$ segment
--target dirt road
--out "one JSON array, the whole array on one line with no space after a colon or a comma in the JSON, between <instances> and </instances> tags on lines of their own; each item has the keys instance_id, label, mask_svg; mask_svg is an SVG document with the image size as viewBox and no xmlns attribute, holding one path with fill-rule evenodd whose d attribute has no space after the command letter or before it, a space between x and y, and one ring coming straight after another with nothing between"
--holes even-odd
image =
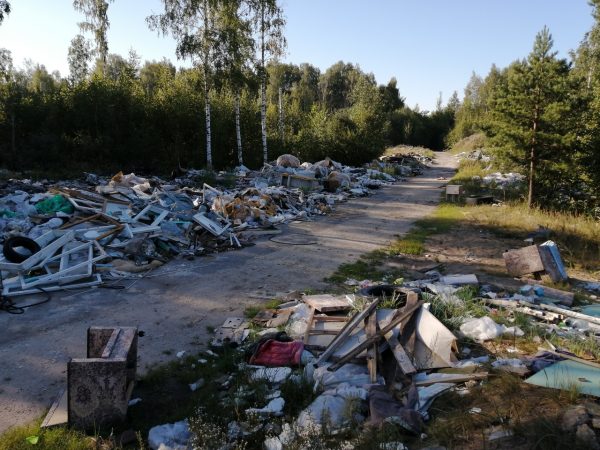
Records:
<instances>
[{"instance_id":1,"label":"dirt road","mask_svg":"<svg viewBox=\"0 0 600 450\"><path fill-rule=\"evenodd\" d=\"M13 425L26 423L42 415L66 382L66 364L70 357L84 357L86 329L92 325L110 325L137 326L146 333L139 341L139 369L142 373L149 366L172 359L177 351L197 352L208 340L207 326L217 326L228 316L241 314L246 305L258 303L252 294L284 292L292 290L323 289L328 285L322 279L331 274L341 263L353 261L362 254L386 245L398 235L406 232L414 221L431 213L439 201L442 182L437 177L451 177L455 158L445 154L439 154L435 165L422 176L380 190L373 197L357 199L336 206L333 214L310 222L301 222L285 226L277 239L306 245L279 244L262 237L253 247L192 261L174 261L155 271L126 290L97 289L80 294L65 293L55 294L49 303L29 309L23 316L0 313L0 433Z\"/></svg>"}]
</instances>

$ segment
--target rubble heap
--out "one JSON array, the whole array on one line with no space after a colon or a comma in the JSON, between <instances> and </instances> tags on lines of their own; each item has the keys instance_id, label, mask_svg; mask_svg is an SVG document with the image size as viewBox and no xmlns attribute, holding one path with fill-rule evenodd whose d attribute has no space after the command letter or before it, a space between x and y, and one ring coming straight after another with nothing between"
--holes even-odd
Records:
<instances>
[{"instance_id":1,"label":"rubble heap","mask_svg":"<svg viewBox=\"0 0 600 450\"><path fill-rule=\"evenodd\" d=\"M277 161L259 171L252 171L243 166L236 168L235 174L220 173L219 178L231 180L232 188L217 188L203 182L211 174L201 170L180 171L173 180L119 173L110 179L87 173L84 180L54 183L25 180L10 180L2 189L6 195L0 198L0 239L3 245L3 255L0 259L4 297L98 285L108 278L125 276L129 273L150 270L174 257L191 257L243 247L248 241L244 233L248 230L270 228L278 224L329 213L336 203L343 202L352 197L369 195L372 190L401 179L371 167L357 168L342 165L328 158L315 163L301 163L294 155L281 155Z\"/></svg>"}]
</instances>

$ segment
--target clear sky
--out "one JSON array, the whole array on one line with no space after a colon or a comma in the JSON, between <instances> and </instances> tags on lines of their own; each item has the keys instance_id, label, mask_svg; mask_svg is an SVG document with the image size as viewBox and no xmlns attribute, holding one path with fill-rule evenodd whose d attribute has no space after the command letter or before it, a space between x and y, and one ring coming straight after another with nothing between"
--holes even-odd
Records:
<instances>
[{"instance_id":1,"label":"clear sky","mask_svg":"<svg viewBox=\"0 0 600 450\"><path fill-rule=\"evenodd\" d=\"M445 102L455 89L461 94L473 71L484 76L493 62L502 67L529 54L536 33L546 24L554 36L555 49L564 57L577 46L594 21L586 0L282 0L287 22L286 33L288 44L286 61L296 63L309 62L323 70L340 60L359 64L364 71L373 72L379 83L385 83L395 75L401 94L411 107L418 103L422 109L432 109L441 91ZM49 71L58 70L65 76L68 72L66 59L69 42L78 32L77 23L82 17L72 9L72 0L12 0L12 13L0 27L0 46L11 50L16 64L21 66L25 58L44 65ZM161 10L161 0L117 0L109 6L110 27L108 38L110 52L126 55L131 47L145 60L168 58L175 62L174 42L148 30L144 17Z\"/></svg>"}]
</instances>

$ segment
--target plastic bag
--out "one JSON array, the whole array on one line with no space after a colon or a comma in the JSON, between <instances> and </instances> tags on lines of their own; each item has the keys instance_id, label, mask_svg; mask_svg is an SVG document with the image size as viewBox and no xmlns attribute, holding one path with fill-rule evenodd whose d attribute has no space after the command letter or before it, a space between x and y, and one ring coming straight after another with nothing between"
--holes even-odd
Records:
<instances>
[{"instance_id":1,"label":"plastic bag","mask_svg":"<svg viewBox=\"0 0 600 450\"><path fill-rule=\"evenodd\" d=\"M50 214L58 212L62 212L68 214L72 214L74 211L74 207L66 198L61 195L57 195L46 199L36 204L35 207L38 213L43 214Z\"/></svg>"},{"instance_id":2,"label":"plastic bag","mask_svg":"<svg viewBox=\"0 0 600 450\"><path fill-rule=\"evenodd\" d=\"M477 341L493 340L504 333L505 327L496 323L490 317L486 316L485 317L474 319L470 319L466 321L460 326L460 330L464 335Z\"/></svg>"}]
</instances>

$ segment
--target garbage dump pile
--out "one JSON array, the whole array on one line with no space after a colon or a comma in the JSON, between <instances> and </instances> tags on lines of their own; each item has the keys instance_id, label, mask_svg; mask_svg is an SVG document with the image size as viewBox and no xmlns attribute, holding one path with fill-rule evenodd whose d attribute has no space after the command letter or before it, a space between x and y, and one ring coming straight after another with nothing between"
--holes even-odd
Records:
<instances>
[{"instance_id":1,"label":"garbage dump pile","mask_svg":"<svg viewBox=\"0 0 600 450\"><path fill-rule=\"evenodd\" d=\"M392 155L385 155L379 158L380 162L386 165L388 165L396 169L398 175L405 176L413 176L421 174L426 167L433 162L432 158L412 152L399 152Z\"/></svg>"},{"instance_id":2,"label":"garbage dump pile","mask_svg":"<svg viewBox=\"0 0 600 450\"><path fill-rule=\"evenodd\" d=\"M477 149L472 151L467 152L463 152L456 154L456 158L460 160L466 159L468 160L486 162L492 162L492 157L487 153L485 149Z\"/></svg>"},{"instance_id":3,"label":"garbage dump pile","mask_svg":"<svg viewBox=\"0 0 600 450\"><path fill-rule=\"evenodd\" d=\"M230 346L239 348L247 357L238 370L248 371L252 380L261 380L270 388L262 407L246 409L240 421L228 424L240 432L229 436L230 444L269 425L273 417L283 417L287 399L280 388L283 382L305 380L312 387L310 404L295 417L285 416L281 431L266 437L264 449L284 449L299 439L324 432L334 435L392 423L418 438L424 432L433 400L449 392L465 395L487 382L490 377L507 371L528 384L563 390L576 388L583 394L600 397L600 365L581 358L540 338L546 334L585 340L597 338L600 327L600 306L573 307L574 293L539 285L537 280L524 279L525 284L515 294L493 285L481 285L475 274L443 275L436 270L425 269L422 279L391 285L362 280L358 292L348 295L305 295L295 292L287 295L278 307L261 311L253 319L229 318L216 330L211 346L215 349ZM554 243L550 241L541 246L522 249L504 256L509 271L560 276L563 266ZM181 446L192 437L186 421L152 428L148 439L154 450L167 443L164 433L180 427ZM524 316L529 321L528 332L539 330L533 340L539 344L537 353L523 352L513 345L526 334L515 322L523 324ZM488 442L512 438L511 423L499 427L492 426L483 431ZM549 256L538 267L526 266L535 253ZM513 344L507 350L509 357L497 355L502 338ZM579 427L600 419L597 407ZM472 292L471 309L460 293L466 289ZM407 448L402 442L390 442L388 448ZM586 283L583 288L598 291L597 283ZM248 337L258 326L260 330L253 341ZM357 285L356 280L348 280L347 285ZM454 311L450 317L440 311Z\"/></svg>"},{"instance_id":4,"label":"garbage dump pile","mask_svg":"<svg viewBox=\"0 0 600 450\"><path fill-rule=\"evenodd\" d=\"M410 158L400 163L384 163L377 161L363 168L345 166L329 159L313 163L301 163L294 155L281 155L277 161L257 172L239 166L230 177L236 184L231 188L217 188L201 182L210 174L201 170L190 170L169 181L156 177L147 178L120 172L109 179L86 173L85 180L53 183L11 179L2 190L5 195L0 200L0 239L3 245L3 254L0 258L3 296L13 296L99 285L104 281L150 270L175 257L191 257L243 247L251 241L246 231L268 228L293 220L300 220L329 213L334 205L351 197L366 196L373 190L400 180L402 176L386 174L384 167L409 175L415 174Z\"/></svg>"}]
</instances>

